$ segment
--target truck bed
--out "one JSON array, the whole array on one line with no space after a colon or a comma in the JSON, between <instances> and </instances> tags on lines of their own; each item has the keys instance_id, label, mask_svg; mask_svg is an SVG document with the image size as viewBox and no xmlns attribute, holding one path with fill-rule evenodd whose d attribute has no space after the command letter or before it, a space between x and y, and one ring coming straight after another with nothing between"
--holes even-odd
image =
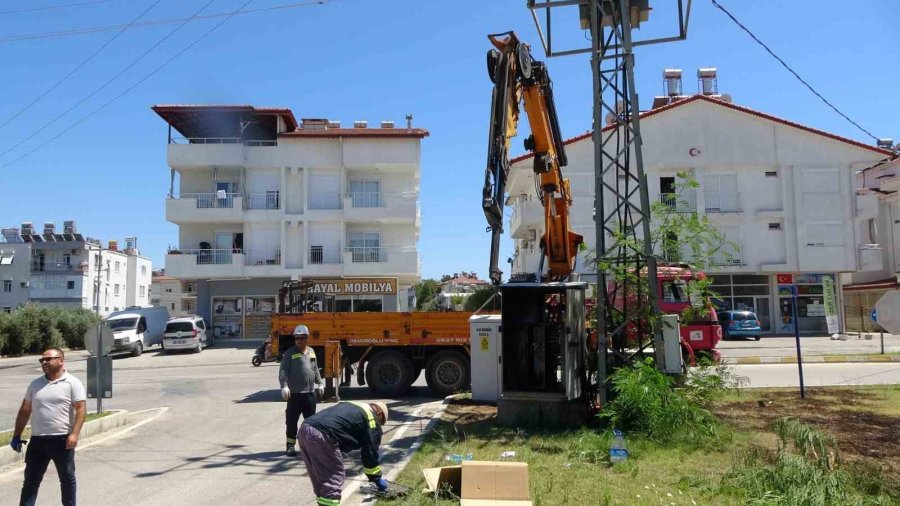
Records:
<instances>
[{"instance_id":1,"label":"truck bed","mask_svg":"<svg viewBox=\"0 0 900 506\"><path fill-rule=\"evenodd\" d=\"M333 313L308 313L301 315L277 314L272 317L272 332L279 336L292 334L295 326L301 324L305 325L310 329L310 345L320 345L327 341L342 340L353 346L369 345L382 346L411 345L469 345L469 322L472 312L437 312L367 313L335 312Z\"/></svg>"}]
</instances>

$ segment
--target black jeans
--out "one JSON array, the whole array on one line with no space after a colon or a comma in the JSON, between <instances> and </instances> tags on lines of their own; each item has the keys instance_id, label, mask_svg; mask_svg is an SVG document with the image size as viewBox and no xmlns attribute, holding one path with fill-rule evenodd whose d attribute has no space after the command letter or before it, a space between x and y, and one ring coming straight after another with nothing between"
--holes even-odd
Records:
<instances>
[{"instance_id":1,"label":"black jeans","mask_svg":"<svg viewBox=\"0 0 900 506\"><path fill-rule=\"evenodd\" d=\"M316 413L316 399L314 393L292 393L287 403L286 412L286 436L288 440L292 441L296 439L298 431L298 423L301 413L305 419Z\"/></svg>"},{"instance_id":2,"label":"black jeans","mask_svg":"<svg viewBox=\"0 0 900 506\"><path fill-rule=\"evenodd\" d=\"M57 436L32 436L27 446L25 462L24 480L20 498L20 506L31 506L35 504L40 485L49 463L52 459L56 467L60 482L62 502L63 506L76 506L75 449L66 449L66 434Z\"/></svg>"}]
</instances>

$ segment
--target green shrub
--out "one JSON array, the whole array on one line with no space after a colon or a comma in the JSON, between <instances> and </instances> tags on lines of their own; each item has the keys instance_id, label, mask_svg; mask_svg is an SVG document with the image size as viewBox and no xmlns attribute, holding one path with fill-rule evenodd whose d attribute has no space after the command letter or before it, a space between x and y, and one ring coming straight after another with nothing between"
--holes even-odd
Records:
<instances>
[{"instance_id":1,"label":"green shrub","mask_svg":"<svg viewBox=\"0 0 900 506\"><path fill-rule=\"evenodd\" d=\"M84 308L66 308L27 304L8 315L4 314L0 319L0 353L7 355L20 355L26 353L38 353L49 347L59 347L80 348L84 346L83 339L85 332L99 321L98 317Z\"/></svg>"},{"instance_id":2,"label":"green shrub","mask_svg":"<svg viewBox=\"0 0 900 506\"><path fill-rule=\"evenodd\" d=\"M672 378L656 369L651 358L630 367L621 367L611 377L614 398L601 410L600 417L608 421L611 426L632 433L640 434L657 443L668 443L679 442L701 446L709 444L717 445L722 443L728 434L724 427L710 411L702 405L715 395L704 391L715 387L707 385L698 385L685 389L676 389Z\"/></svg>"}]
</instances>

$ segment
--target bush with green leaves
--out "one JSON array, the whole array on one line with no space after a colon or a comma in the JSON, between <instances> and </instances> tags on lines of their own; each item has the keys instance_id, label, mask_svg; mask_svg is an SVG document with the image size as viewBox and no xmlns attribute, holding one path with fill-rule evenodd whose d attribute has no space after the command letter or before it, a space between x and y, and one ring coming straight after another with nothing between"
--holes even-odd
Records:
<instances>
[{"instance_id":1,"label":"bush with green leaves","mask_svg":"<svg viewBox=\"0 0 900 506\"><path fill-rule=\"evenodd\" d=\"M88 329L99 322L99 318L86 309L57 307L33 304L28 304L0 318L0 354L9 355L19 355L27 353L37 353L50 347L84 348L83 338Z\"/></svg>"},{"instance_id":2,"label":"bush with green leaves","mask_svg":"<svg viewBox=\"0 0 900 506\"><path fill-rule=\"evenodd\" d=\"M487 287L478 290L467 298L465 302L464 309L467 311L475 311L480 308L497 293L497 289L493 287ZM494 310L499 309L499 297L496 297L483 309L488 310Z\"/></svg>"},{"instance_id":3,"label":"bush with green leaves","mask_svg":"<svg viewBox=\"0 0 900 506\"><path fill-rule=\"evenodd\" d=\"M889 496L882 493L882 484L867 471L866 479L858 475L859 466L842 466L837 443L834 437L794 418L786 417L776 421L774 429L780 440L779 448L774 453L763 448L753 447L737 455L735 468L723 477L719 490L721 492L746 498L747 504L758 504L794 506L883 505L894 504Z\"/></svg>"},{"instance_id":4,"label":"bush with green leaves","mask_svg":"<svg viewBox=\"0 0 900 506\"><path fill-rule=\"evenodd\" d=\"M645 361L635 363L633 367L621 367L611 376L613 399L604 406L599 416L612 426L628 433L638 434L656 443L683 443L699 446L718 446L726 441L730 433L707 407L717 396L716 391L724 389L724 384L717 381L707 381L699 383L689 383L683 388L676 388L675 380L657 369L649 357Z\"/></svg>"}]
</instances>

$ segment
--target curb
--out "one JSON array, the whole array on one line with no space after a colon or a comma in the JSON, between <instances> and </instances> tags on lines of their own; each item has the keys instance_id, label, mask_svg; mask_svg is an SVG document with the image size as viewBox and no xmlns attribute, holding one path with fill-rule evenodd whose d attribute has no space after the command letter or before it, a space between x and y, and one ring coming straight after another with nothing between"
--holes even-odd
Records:
<instances>
[{"instance_id":1,"label":"curb","mask_svg":"<svg viewBox=\"0 0 900 506\"><path fill-rule=\"evenodd\" d=\"M111 414L98 419L87 422L83 424L79 437L79 442L83 440L113 429L126 425L128 420L128 412L125 410L110 410ZM24 462L25 452L17 453L8 446L0 447L0 467L16 463ZM12 430L1 431L0 434L12 432Z\"/></svg>"},{"instance_id":2,"label":"curb","mask_svg":"<svg viewBox=\"0 0 900 506\"><path fill-rule=\"evenodd\" d=\"M900 363L900 355L890 355L870 354L868 355L815 355L803 357L803 363ZM771 357L750 356L746 357L722 357L721 362L725 364L736 365L784 364L796 364L797 360L796 356Z\"/></svg>"}]
</instances>

